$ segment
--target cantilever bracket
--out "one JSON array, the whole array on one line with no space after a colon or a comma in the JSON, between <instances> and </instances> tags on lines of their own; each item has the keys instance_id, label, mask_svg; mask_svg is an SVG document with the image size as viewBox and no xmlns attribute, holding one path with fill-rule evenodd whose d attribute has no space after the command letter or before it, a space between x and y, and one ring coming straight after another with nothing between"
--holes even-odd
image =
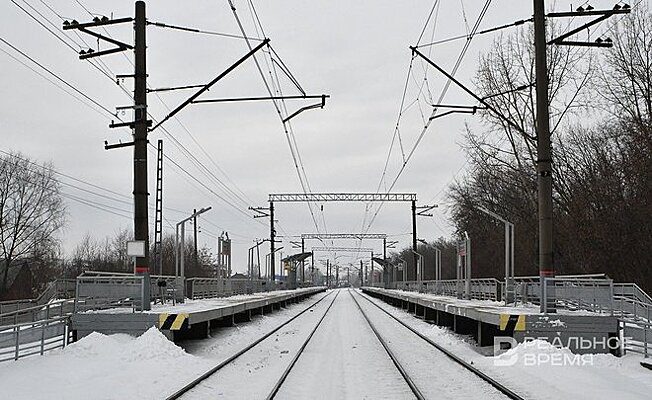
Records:
<instances>
[{"instance_id":1,"label":"cantilever bracket","mask_svg":"<svg viewBox=\"0 0 652 400\"><path fill-rule=\"evenodd\" d=\"M416 54L455 84L492 112L518 131L523 136L530 140L536 140L536 138L528 134L524 130L494 107L485 100L477 95L458 80L418 50L418 48L414 46L409 46L413 54ZM454 111L448 112L442 115L447 115L456 112ZM460 113L465 111L456 111ZM470 112L465 113L474 113L474 111Z\"/></svg>"},{"instance_id":2,"label":"cantilever bracket","mask_svg":"<svg viewBox=\"0 0 652 400\"><path fill-rule=\"evenodd\" d=\"M111 20L106 17L101 18L95 17L93 22L87 23L80 23L75 20L71 21L64 21L63 26L63 30L70 30L75 29L108 43L115 45L116 47L100 51L96 51L92 49L84 50L80 51L79 56L80 59L86 59L124 51L129 49L133 49L133 46L95 32L86 28L129 22L133 21L133 18L123 18Z\"/></svg>"},{"instance_id":3,"label":"cantilever bracket","mask_svg":"<svg viewBox=\"0 0 652 400\"><path fill-rule=\"evenodd\" d=\"M270 217L270 212L269 214L270 208L268 207L248 207L248 209L254 211L255 214L252 216L255 218L261 218Z\"/></svg>"},{"instance_id":4,"label":"cantilever bracket","mask_svg":"<svg viewBox=\"0 0 652 400\"><path fill-rule=\"evenodd\" d=\"M230 66L207 84L202 86L201 89L184 101L154 126L154 127L150 129L150 132L154 130L179 112L198 98L202 94L210 89L215 84L227 75L269 43L270 39L266 39Z\"/></svg>"},{"instance_id":5,"label":"cantilever bracket","mask_svg":"<svg viewBox=\"0 0 652 400\"><path fill-rule=\"evenodd\" d=\"M626 4L622 6L616 5L612 10L599 10L587 9L580 7L576 11L567 12L549 13L547 16L551 18L568 17L581 17L596 16L598 17L548 42L547 44L592 47L612 47L613 43L610 38L604 39L598 38L595 42L577 41L572 41L564 40L570 37L617 14L626 14L631 12L631 7Z\"/></svg>"},{"instance_id":6,"label":"cantilever bracket","mask_svg":"<svg viewBox=\"0 0 652 400\"><path fill-rule=\"evenodd\" d=\"M108 141L106 141L104 142L105 146L105 150L109 150L113 149L118 148L133 146L135 145L135 142L128 142L122 143L122 142L115 144L109 144Z\"/></svg>"},{"instance_id":7,"label":"cantilever bracket","mask_svg":"<svg viewBox=\"0 0 652 400\"><path fill-rule=\"evenodd\" d=\"M321 101L322 102L311 105L303 107L299 109L281 121L284 123L284 124L288 122L288 121L304 111L317 108L324 108L326 101L327 95L321 95Z\"/></svg>"},{"instance_id":8,"label":"cantilever bracket","mask_svg":"<svg viewBox=\"0 0 652 400\"><path fill-rule=\"evenodd\" d=\"M428 211L435 209L433 208L438 208L438 204L436 204L429 206L430 205L419 206L415 208L419 210L415 215L428 217L433 217L433 213L428 213Z\"/></svg>"}]
</instances>

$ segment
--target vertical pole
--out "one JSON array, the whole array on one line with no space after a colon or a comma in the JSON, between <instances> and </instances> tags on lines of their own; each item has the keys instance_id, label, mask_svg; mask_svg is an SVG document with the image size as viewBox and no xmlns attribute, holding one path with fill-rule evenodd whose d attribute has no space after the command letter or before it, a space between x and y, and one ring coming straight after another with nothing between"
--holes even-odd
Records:
<instances>
[{"instance_id":1,"label":"vertical pole","mask_svg":"<svg viewBox=\"0 0 652 400\"><path fill-rule=\"evenodd\" d=\"M416 252L417 250L417 234L416 211L416 200L413 200L411 204L412 216L412 243L413 257L413 261L415 268L415 279L416 281L417 267L417 263L418 261Z\"/></svg>"},{"instance_id":2,"label":"vertical pole","mask_svg":"<svg viewBox=\"0 0 652 400\"><path fill-rule=\"evenodd\" d=\"M387 262L387 253L386 255L387 247L387 239L383 237L383 260L386 264L382 266L383 270L382 269L383 273L381 275L383 280L382 282L384 287L386 287L385 285L389 279L389 271L387 267L386 260Z\"/></svg>"},{"instance_id":3,"label":"vertical pole","mask_svg":"<svg viewBox=\"0 0 652 400\"><path fill-rule=\"evenodd\" d=\"M228 275L229 279L230 279L232 275L232 271L231 266L232 266L231 261L232 248L231 244L231 240L228 236L228 232L226 233L228 245L228 254L224 256L227 258L227 267Z\"/></svg>"},{"instance_id":4,"label":"vertical pole","mask_svg":"<svg viewBox=\"0 0 652 400\"><path fill-rule=\"evenodd\" d=\"M335 282L335 287L338 287L339 285L339 267L337 264L335 267L336 271Z\"/></svg>"},{"instance_id":5,"label":"vertical pole","mask_svg":"<svg viewBox=\"0 0 652 400\"><path fill-rule=\"evenodd\" d=\"M471 294L471 270L472 266L471 249L471 239L467 236L466 240L466 244L465 269L465 293L467 299L471 299L472 295Z\"/></svg>"},{"instance_id":6,"label":"vertical pole","mask_svg":"<svg viewBox=\"0 0 652 400\"><path fill-rule=\"evenodd\" d=\"M137 1L135 5L135 44L134 51L135 55L134 94L135 117L134 122L134 171L133 178L134 192L134 234L135 240L145 241L145 257L136 257L135 274L143 276L143 283L145 290L143 301L143 310L151 309L149 290L149 254L148 209L147 155L147 114L146 29L145 1Z\"/></svg>"},{"instance_id":7,"label":"vertical pole","mask_svg":"<svg viewBox=\"0 0 652 400\"><path fill-rule=\"evenodd\" d=\"M330 288L331 283L330 280L330 275L331 275L329 259L326 260L326 265L327 283L327 288Z\"/></svg>"},{"instance_id":8,"label":"vertical pole","mask_svg":"<svg viewBox=\"0 0 652 400\"><path fill-rule=\"evenodd\" d=\"M536 71L536 121L537 155L538 203L539 229L539 272L542 290L541 311L545 310L543 302L548 302L547 310L552 313L556 312L555 307L555 294L552 286L543 291L543 282L545 277L551 278L555 276L553 254L553 213L552 190L552 159L549 120L547 64L546 44L545 9L544 0L534 0L535 67ZM550 279L547 284L554 285L554 280ZM545 292L546 297L542 298Z\"/></svg>"},{"instance_id":9,"label":"vertical pole","mask_svg":"<svg viewBox=\"0 0 652 400\"><path fill-rule=\"evenodd\" d=\"M269 202L270 222L270 272L272 285L276 284L275 283L275 239L274 216L274 205L272 201Z\"/></svg>"},{"instance_id":10,"label":"vertical pole","mask_svg":"<svg viewBox=\"0 0 652 400\"><path fill-rule=\"evenodd\" d=\"M197 210L193 208L193 256L195 267L196 268L197 268L199 263L198 261L197 240L197 214L196 216Z\"/></svg>"},{"instance_id":11,"label":"vertical pole","mask_svg":"<svg viewBox=\"0 0 652 400\"><path fill-rule=\"evenodd\" d=\"M365 270L363 274L363 260L360 260L360 273L359 271L360 279L360 286L362 287L364 283L364 279L369 279L365 277L366 273L366 268L364 268Z\"/></svg>"},{"instance_id":12,"label":"vertical pole","mask_svg":"<svg viewBox=\"0 0 652 400\"><path fill-rule=\"evenodd\" d=\"M183 288L182 292L184 300L185 298L185 220L181 225L181 233L180 231L181 239L181 248L179 253L180 259L180 274Z\"/></svg>"},{"instance_id":13,"label":"vertical pole","mask_svg":"<svg viewBox=\"0 0 652 400\"><path fill-rule=\"evenodd\" d=\"M373 287L374 281L374 265L373 256L373 252L371 252L370 257L370 266L371 276L368 283L369 283L369 285Z\"/></svg>"},{"instance_id":14,"label":"vertical pole","mask_svg":"<svg viewBox=\"0 0 652 400\"><path fill-rule=\"evenodd\" d=\"M259 247L262 242L257 242L256 248L257 256L257 271L258 279L262 278L261 277L260 264L260 252Z\"/></svg>"},{"instance_id":15,"label":"vertical pole","mask_svg":"<svg viewBox=\"0 0 652 400\"><path fill-rule=\"evenodd\" d=\"M510 254L510 233L509 224L506 220L504 223L505 235L505 279L504 283L505 293L503 293L505 300L506 305L510 303L509 287L510 281L509 276Z\"/></svg>"},{"instance_id":16,"label":"vertical pole","mask_svg":"<svg viewBox=\"0 0 652 400\"><path fill-rule=\"evenodd\" d=\"M311 285L315 286L314 271L314 253L312 253L311 256Z\"/></svg>"},{"instance_id":17,"label":"vertical pole","mask_svg":"<svg viewBox=\"0 0 652 400\"><path fill-rule=\"evenodd\" d=\"M305 262L303 259L301 262L301 281L302 283L305 282ZM305 241L302 237L301 244L301 252L304 253L305 251Z\"/></svg>"},{"instance_id":18,"label":"vertical pole","mask_svg":"<svg viewBox=\"0 0 652 400\"><path fill-rule=\"evenodd\" d=\"M179 224L176 224L175 245L174 249L175 261L175 278L178 278L180 274L179 267Z\"/></svg>"},{"instance_id":19,"label":"vertical pole","mask_svg":"<svg viewBox=\"0 0 652 400\"><path fill-rule=\"evenodd\" d=\"M155 225L154 248L154 257L153 268L159 275L163 275L162 262L162 236L163 202L163 140L159 139L157 142L157 176L156 185L155 208Z\"/></svg>"}]
</instances>

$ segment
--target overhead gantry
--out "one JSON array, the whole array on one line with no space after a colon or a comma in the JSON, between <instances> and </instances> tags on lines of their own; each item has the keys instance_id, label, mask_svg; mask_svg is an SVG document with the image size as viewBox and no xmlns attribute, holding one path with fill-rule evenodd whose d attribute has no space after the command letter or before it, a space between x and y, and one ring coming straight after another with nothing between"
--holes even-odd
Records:
<instances>
[{"instance_id":1,"label":"overhead gantry","mask_svg":"<svg viewBox=\"0 0 652 400\"><path fill-rule=\"evenodd\" d=\"M426 206L416 207L417 195L414 193L284 193L282 194L270 194L268 199L269 207L249 207L256 213L253 218L269 217L270 223L270 253L274 255L276 242L275 240L276 234L274 224L274 203L285 202L359 202L365 203L372 202L407 202L411 203L412 220L412 248L416 253L417 245L417 230L416 219L417 215L427 216L426 212L437 206ZM275 262L274 257L271 257L270 263L271 277L275 275ZM414 258L414 265L417 266L417 256L415 253Z\"/></svg>"}]
</instances>

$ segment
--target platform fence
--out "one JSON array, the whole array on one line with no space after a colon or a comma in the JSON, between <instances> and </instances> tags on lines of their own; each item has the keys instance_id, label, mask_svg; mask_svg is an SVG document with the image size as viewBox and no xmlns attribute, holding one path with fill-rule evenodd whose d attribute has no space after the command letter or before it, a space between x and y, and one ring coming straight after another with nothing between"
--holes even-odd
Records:
<instances>
[{"instance_id":1,"label":"platform fence","mask_svg":"<svg viewBox=\"0 0 652 400\"><path fill-rule=\"evenodd\" d=\"M34 355L42 355L46 352L67 346L71 341L70 319L69 316L61 316L33 322L14 324L0 327L0 362L15 360Z\"/></svg>"},{"instance_id":2,"label":"platform fence","mask_svg":"<svg viewBox=\"0 0 652 400\"><path fill-rule=\"evenodd\" d=\"M634 283L615 283L604 274L588 274L586 275L567 275L547 278L554 288L555 308L579 312L587 312L612 315L618 318L620 329L625 340L624 350L639 353L648 358L652 353L652 298ZM479 300L505 301L505 282L491 278L471 279L469 295L461 291L457 280L421 281L401 281L384 284L386 288L436 294L446 296ZM539 276L514 277L514 301L511 305L523 305L538 306L541 302L541 288ZM550 284L543 287L550 288Z\"/></svg>"},{"instance_id":3,"label":"platform fence","mask_svg":"<svg viewBox=\"0 0 652 400\"><path fill-rule=\"evenodd\" d=\"M241 294L249 294L273 290L275 287L265 280L255 279L256 280L246 279L233 279L211 278L186 278L187 296L191 299L198 299L216 297L224 297Z\"/></svg>"}]
</instances>

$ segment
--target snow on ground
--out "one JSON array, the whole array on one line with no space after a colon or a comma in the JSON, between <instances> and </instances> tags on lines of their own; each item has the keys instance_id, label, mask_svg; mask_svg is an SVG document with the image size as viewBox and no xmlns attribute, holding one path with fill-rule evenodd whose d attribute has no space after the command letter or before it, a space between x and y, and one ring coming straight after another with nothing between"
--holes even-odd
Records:
<instances>
[{"instance_id":1,"label":"snow on ground","mask_svg":"<svg viewBox=\"0 0 652 400\"><path fill-rule=\"evenodd\" d=\"M470 299L459 299L454 297L429 293L421 293L413 291L409 291L393 289L382 289L385 290L400 293L401 295L420 298L446 304L446 311L448 311L448 307L467 307L490 310L491 312L509 314L523 314L527 315L534 314L540 314L540 306L532 303L520 303L514 306L505 306L505 303L501 301ZM559 315L596 315L596 312L585 310L573 310L557 309Z\"/></svg>"},{"instance_id":2,"label":"snow on ground","mask_svg":"<svg viewBox=\"0 0 652 400\"><path fill-rule=\"evenodd\" d=\"M152 328L137 338L126 335L105 335L98 333L93 333L63 349L50 352L43 355L0 364L0 384L4 398L13 400L26 399L150 399L161 398L161 390L175 383L185 382L195 375L209 367L210 363L206 360L190 355L167 339L156 328Z\"/></svg>"},{"instance_id":3,"label":"snow on ground","mask_svg":"<svg viewBox=\"0 0 652 400\"><path fill-rule=\"evenodd\" d=\"M42 356L35 356L15 361L0 363L0 398L15 400L55 400L118 399L122 400L137 399L159 399L164 398L216 364L293 316L320 297L315 296L269 315L254 317L253 322L219 330L211 340L181 343L188 351L166 339L157 329L152 328L138 338L123 334L109 335L94 333L63 349L51 351Z\"/></svg>"},{"instance_id":4,"label":"snow on ground","mask_svg":"<svg viewBox=\"0 0 652 400\"><path fill-rule=\"evenodd\" d=\"M189 399L204 399L208 398L229 399L265 399L310 332L325 312L335 296L332 292L328 297L292 322L281 329L249 351L208 378L184 396Z\"/></svg>"},{"instance_id":5,"label":"snow on ground","mask_svg":"<svg viewBox=\"0 0 652 400\"><path fill-rule=\"evenodd\" d=\"M251 322L214 331L210 339L187 341L175 346L154 328L137 338L124 335L105 335L94 333L63 349L15 361L0 363L0 398L16 400L65 399L159 399L167 396L194 378L293 316L324 295L319 295L269 315L257 316ZM649 399L652 392L652 372L639 365L640 357L632 354L619 358L609 355L593 355L589 362L563 366L548 364L532 366L526 360L543 356L548 359L573 359L574 355L566 349L557 349L544 342L518 346L497 358L483 356L469 339L424 322L403 311L373 298L376 303L433 340L451 350L528 399ZM403 398L404 384L368 328L346 291L342 292L286 383L295 398ZM258 349L223 376L228 384L221 398L246 398L235 390L258 385L260 390L278 377L300 343L332 299L332 293L311 312L298 318L299 324L293 324L273 335L273 343ZM419 362L423 372L434 371L445 363L432 357ZM413 349L403 342L409 332L398 338L386 331L386 335L406 354ZM453 374L449 381L474 387L470 380ZM500 366L497 361L516 360L512 365ZM433 378L430 382L434 386L447 387ZM281 391L278 398L289 398L288 392ZM391 329L389 322L378 329ZM213 398L219 393L209 392ZM368 302L367 309L374 309Z\"/></svg>"},{"instance_id":6,"label":"snow on ground","mask_svg":"<svg viewBox=\"0 0 652 400\"><path fill-rule=\"evenodd\" d=\"M413 399L414 396L379 342L375 339L374 334L346 290L341 290L337 300L299 359L278 394L279 399Z\"/></svg>"},{"instance_id":7,"label":"snow on ground","mask_svg":"<svg viewBox=\"0 0 652 400\"><path fill-rule=\"evenodd\" d=\"M376 307L363 299L356 291L355 295L361 307L384 339L403 367L412 379L425 398L447 400L479 398L484 400L501 399L506 398L503 394L489 384L449 358L444 354L423 340Z\"/></svg>"},{"instance_id":8,"label":"snow on ground","mask_svg":"<svg viewBox=\"0 0 652 400\"><path fill-rule=\"evenodd\" d=\"M287 290L280 290L272 292L263 292L259 293L235 295L226 297L202 299L186 299L184 303L168 304L152 304L151 310L141 311L145 313L181 313L198 312L210 310L217 308L231 306L243 303L248 301L262 299L272 299L290 293L294 293L302 291L308 291L311 289L305 289ZM107 313L111 314L128 313L134 312L131 307L119 307L106 309L84 311L84 313Z\"/></svg>"},{"instance_id":9,"label":"snow on ground","mask_svg":"<svg viewBox=\"0 0 652 400\"><path fill-rule=\"evenodd\" d=\"M487 357L480 354L471 339L462 337L445 328L429 324L398 308L393 307L379 300L368 297L374 302L434 341L458 355L514 390L532 399L599 399L618 400L650 399L652 391L652 372L640 366L641 356L631 353L621 358L608 354L585 356L578 361L568 349L558 349L543 341L536 341L529 345L522 344L498 357ZM543 362L538 365L531 365L531 360L540 358ZM501 362L510 363L515 360L514 365L495 365Z\"/></svg>"}]
</instances>

